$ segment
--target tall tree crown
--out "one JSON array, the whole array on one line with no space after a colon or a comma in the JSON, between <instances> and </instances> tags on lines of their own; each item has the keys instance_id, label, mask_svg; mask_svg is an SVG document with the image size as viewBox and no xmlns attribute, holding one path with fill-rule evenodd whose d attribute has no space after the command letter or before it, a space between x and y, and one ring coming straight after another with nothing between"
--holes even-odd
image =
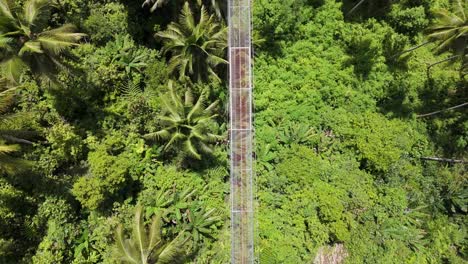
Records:
<instances>
[{"instance_id":1,"label":"tall tree crown","mask_svg":"<svg viewBox=\"0 0 468 264\"><path fill-rule=\"evenodd\" d=\"M27 68L34 74L51 78L61 69L68 68L62 61L61 58L67 48L78 45L78 41L86 35L82 33L77 33L77 28L70 24L66 24L54 29L49 29L48 22L50 17L51 11L55 4L50 0L29 0L24 3L22 10L17 6L13 6L8 0L0 0L0 61L4 75L11 80L18 81L21 74Z\"/></svg>"}]
</instances>

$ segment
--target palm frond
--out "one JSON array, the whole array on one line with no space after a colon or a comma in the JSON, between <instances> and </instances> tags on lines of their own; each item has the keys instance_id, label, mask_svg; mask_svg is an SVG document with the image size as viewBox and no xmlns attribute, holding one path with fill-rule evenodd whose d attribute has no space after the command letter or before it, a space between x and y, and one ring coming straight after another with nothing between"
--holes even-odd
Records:
<instances>
[{"instance_id":1,"label":"palm frond","mask_svg":"<svg viewBox=\"0 0 468 264\"><path fill-rule=\"evenodd\" d=\"M0 114L5 114L8 110L8 109L13 103L15 92L18 88L19 87L11 87L13 88L9 88L0 92ZM5 116L2 116L2 120L0 120L0 122L1 122L6 119L9 119Z\"/></svg>"},{"instance_id":2,"label":"palm frond","mask_svg":"<svg viewBox=\"0 0 468 264\"><path fill-rule=\"evenodd\" d=\"M467 20L466 13L467 6L466 1L458 0L456 2L455 9L454 13L458 16L464 21L466 21Z\"/></svg>"},{"instance_id":3,"label":"palm frond","mask_svg":"<svg viewBox=\"0 0 468 264\"><path fill-rule=\"evenodd\" d=\"M149 6L151 5L150 11L153 12L158 8L162 6L168 2L168 0L147 0L143 3L142 7Z\"/></svg>"},{"instance_id":4,"label":"palm frond","mask_svg":"<svg viewBox=\"0 0 468 264\"><path fill-rule=\"evenodd\" d=\"M142 216L142 206L138 205L140 206L137 206L134 220L133 235L141 257L144 260L148 258L148 241L144 223L144 220Z\"/></svg>"},{"instance_id":5,"label":"palm frond","mask_svg":"<svg viewBox=\"0 0 468 264\"><path fill-rule=\"evenodd\" d=\"M172 22L165 31L159 32L155 35L163 40L163 51L165 54L170 52L171 56L168 67L170 73L178 75L179 80L183 80L187 76L196 81L200 80L205 81L209 80L208 76L215 75L214 80L219 80L213 69L210 70L209 64L213 67L222 63L226 63L226 61L220 57L226 45L226 28L221 26L215 22L214 16L209 16L205 7L201 4L200 13L194 16L192 11L188 2L186 2L183 7L179 18L178 23Z\"/></svg>"},{"instance_id":6,"label":"palm frond","mask_svg":"<svg viewBox=\"0 0 468 264\"><path fill-rule=\"evenodd\" d=\"M0 153L5 154L7 154L19 151L20 150L20 146L18 145L2 145L4 144L0 145Z\"/></svg>"},{"instance_id":7,"label":"palm frond","mask_svg":"<svg viewBox=\"0 0 468 264\"><path fill-rule=\"evenodd\" d=\"M187 240L180 240L181 236L180 235L170 242L164 241L161 235L162 221L160 213L153 217L149 233L147 232L143 217L143 207L137 204L133 227L133 234L130 239L125 239L122 225L119 225L116 231L116 252L121 261L135 264L156 263L173 263L182 257L183 257L183 247Z\"/></svg>"},{"instance_id":8,"label":"palm frond","mask_svg":"<svg viewBox=\"0 0 468 264\"><path fill-rule=\"evenodd\" d=\"M44 52L41 48L41 43L37 41L27 41L20 50L18 54L21 56L25 55L25 53L44 53Z\"/></svg>"},{"instance_id":9,"label":"palm frond","mask_svg":"<svg viewBox=\"0 0 468 264\"><path fill-rule=\"evenodd\" d=\"M45 11L52 6L52 4L50 0L29 0L25 2L23 10L24 10L23 16L25 21L29 27L36 25L36 21L41 18L41 15L44 15Z\"/></svg>"},{"instance_id":10,"label":"palm frond","mask_svg":"<svg viewBox=\"0 0 468 264\"><path fill-rule=\"evenodd\" d=\"M219 77L211 67L207 67L209 68L207 70L210 75L210 77L214 79L215 82L220 83L221 81L221 79Z\"/></svg>"},{"instance_id":11,"label":"palm frond","mask_svg":"<svg viewBox=\"0 0 468 264\"><path fill-rule=\"evenodd\" d=\"M75 43L82 39L82 38L87 36L86 34L77 32L78 30L75 25L69 24L65 24L55 29L54 29L42 32L38 35L38 37L45 36L53 38L57 40L63 41L66 42Z\"/></svg>"},{"instance_id":12,"label":"palm frond","mask_svg":"<svg viewBox=\"0 0 468 264\"><path fill-rule=\"evenodd\" d=\"M78 45L78 41L86 35L81 33L77 33L77 28L70 24L67 24L51 30L46 30L51 13L51 8L56 4L54 0L26 0L22 6L18 5L13 7L8 0L0 0L0 49L2 52L2 57L0 61L4 76L17 83L26 66L35 77L44 78L49 80L56 81L55 75L60 70L70 68L66 64L62 62L60 55L69 47Z\"/></svg>"},{"instance_id":13,"label":"palm frond","mask_svg":"<svg viewBox=\"0 0 468 264\"><path fill-rule=\"evenodd\" d=\"M80 33L76 33L76 27L70 24L66 24L58 28L43 32L38 35L37 41L41 43L42 48L47 51L54 55L58 55L68 48L72 46L78 46L77 42L82 38L86 36L86 34Z\"/></svg>"},{"instance_id":14,"label":"palm frond","mask_svg":"<svg viewBox=\"0 0 468 264\"><path fill-rule=\"evenodd\" d=\"M188 114L186 119L190 121L192 118L192 116L196 116L201 113L203 112L204 104L205 101L207 96L207 90L203 90L196 103L192 108L190 112Z\"/></svg>"},{"instance_id":15,"label":"palm frond","mask_svg":"<svg viewBox=\"0 0 468 264\"><path fill-rule=\"evenodd\" d=\"M158 140L162 139L165 140L169 139L171 135L169 131L165 129L155 132L151 133L149 133L143 136L145 139L152 140Z\"/></svg>"},{"instance_id":16,"label":"palm frond","mask_svg":"<svg viewBox=\"0 0 468 264\"><path fill-rule=\"evenodd\" d=\"M5 61L1 64L1 68L3 75L4 76L11 81L15 83L19 81L21 74L24 72L25 68L25 64L19 57L15 56L14 56Z\"/></svg>"},{"instance_id":17,"label":"palm frond","mask_svg":"<svg viewBox=\"0 0 468 264\"><path fill-rule=\"evenodd\" d=\"M30 168L32 164L31 162L20 158L16 158L9 155L7 154L9 153L4 153L0 152L0 174L4 173L8 175L14 175L22 172Z\"/></svg>"},{"instance_id":18,"label":"palm frond","mask_svg":"<svg viewBox=\"0 0 468 264\"><path fill-rule=\"evenodd\" d=\"M6 32L10 29L15 28L17 28L16 24L15 19L11 11L9 1L7 0L0 0L0 32Z\"/></svg>"},{"instance_id":19,"label":"palm frond","mask_svg":"<svg viewBox=\"0 0 468 264\"><path fill-rule=\"evenodd\" d=\"M179 21L179 23L188 29L191 29L196 27L193 15L188 2L185 2L184 6L183 6Z\"/></svg>"},{"instance_id":20,"label":"palm frond","mask_svg":"<svg viewBox=\"0 0 468 264\"><path fill-rule=\"evenodd\" d=\"M162 222L161 216L162 215L158 214L153 217L152 222L150 229L149 238L148 249L147 247L148 252L152 252L154 248L160 244L162 240L161 234Z\"/></svg>"},{"instance_id":21,"label":"palm frond","mask_svg":"<svg viewBox=\"0 0 468 264\"><path fill-rule=\"evenodd\" d=\"M217 102L212 103L208 108L205 108L205 102L208 97L208 89L203 89L195 104L193 104L193 95L191 90L187 90L183 99L177 94L170 81L169 92L160 97L166 114L158 118L162 127L159 131L147 134L143 136L145 139L154 140L163 140L167 141L162 151L175 150L170 146L177 145L184 151L179 153L182 157L192 157L197 159L201 159L200 148L202 153L211 153L211 151L204 151L201 142L204 145L218 141L219 137L211 133L215 126L214 120L218 114L212 114L216 106Z\"/></svg>"},{"instance_id":22,"label":"palm frond","mask_svg":"<svg viewBox=\"0 0 468 264\"><path fill-rule=\"evenodd\" d=\"M6 51L11 50L11 46L10 45L12 44L13 40L13 38L5 36L0 35L0 49L6 50L8 50Z\"/></svg>"},{"instance_id":23,"label":"palm frond","mask_svg":"<svg viewBox=\"0 0 468 264\"><path fill-rule=\"evenodd\" d=\"M197 151L195 147L193 145L190 139L190 138L185 141L184 146L187 154L190 156L199 160L201 160L201 156Z\"/></svg>"},{"instance_id":24,"label":"palm frond","mask_svg":"<svg viewBox=\"0 0 468 264\"><path fill-rule=\"evenodd\" d=\"M174 143L182 140L186 138L186 135L183 134L179 132L175 132L165 146L164 149L165 150L169 149Z\"/></svg>"},{"instance_id":25,"label":"palm frond","mask_svg":"<svg viewBox=\"0 0 468 264\"><path fill-rule=\"evenodd\" d=\"M220 141L226 138L224 137L226 136L211 134L213 133L207 133L207 141L209 142L213 142L211 143L215 142Z\"/></svg>"},{"instance_id":26,"label":"palm frond","mask_svg":"<svg viewBox=\"0 0 468 264\"><path fill-rule=\"evenodd\" d=\"M163 251L159 254L158 261L157 263L164 264L180 263L182 258L183 258L183 250L186 243L188 242L189 238L186 234L182 232L165 247Z\"/></svg>"},{"instance_id":27,"label":"palm frond","mask_svg":"<svg viewBox=\"0 0 468 264\"><path fill-rule=\"evenodd\" d=\"M163 106L164 110L168 112L171 116L174 121L177 122L182 119L181 115L183 115L183 111L181 106L179 104L175 104L174 105L173 100L169 99L168 96L162 96L161 99Z\"/></svg>"},{"instance_id":28,"label":"palm frond","mask_svg":"<svg viewBox=\"0 0 468 264\"><path fill-rule=\"evenodd\" d=\"M443 9L439 10L435 13L436 19L432 25L428 29L428 39L432 42L438 42L435 51L439 54L449 50L455 51L455 53L460 54L465 53L466 47L466 41L462 40L468 38L468 26L465 14L464 8L461 7L460 1L456 1L453 6L453 12Z\"/></svg>"},{"instance_id":29,"label":"palm frond","mask_svg":"<svg viewBox=\"0 0 468 264\"><path fill-rule=\"evenodd\" d=\"M213 16L209 16L207 11L205 7L202 5L200 9L200 15L198 27L201 29L201 27L208 25L209 26L216 26L216 24L212 24L213 20Z\"/></svg>"},{"instance_id":30,"label":"palm frond","mask_svg":"<svg viewBox=\"0 0 468 264\"><path fill-rule=\"evenodd\" d=\"M189 87L185 93L184 100L185 101L184 104L186 107L192 107L193 105L193 103L194 99L192 90Z\"/></svg>"},{"instance_id":31,"label":"palm frond","mask_svg":"<svg viewBox=\"0 0 468 264\"><path fill-rule=\"evenodd\" d=\"M219 100L216 100L216 101L212 103L205 109L205 113L208 113L209 114L213 112L216 108L219 103Z\"/></svg>"},{"instance_id":32,"label":"palm frond","mask_svg":"<svg viewBox=\"0 0 468 264\"><path fill-rule=\"evenodd\" d=\"M201 151L205 153L211 153L213 152L213 148L209 146L202 141L200 143L199 141L199 146Z\"/></svg>"},{"instance_id":33,"label":"palm frond","mask_svg":"<svg viewBox=\"0 0 468 264\"><path fill-rule=\"evenodd\" d=\"M132 253L132 251L129 245L126 241L124 237L123 231L123 227L124 226L120 225L117 228L115 238L116 236L117 249L119 250L117 251L120 256L122 261L126 261L132 263L139 264L138 259Z\"/></svg>"}]
</instances>

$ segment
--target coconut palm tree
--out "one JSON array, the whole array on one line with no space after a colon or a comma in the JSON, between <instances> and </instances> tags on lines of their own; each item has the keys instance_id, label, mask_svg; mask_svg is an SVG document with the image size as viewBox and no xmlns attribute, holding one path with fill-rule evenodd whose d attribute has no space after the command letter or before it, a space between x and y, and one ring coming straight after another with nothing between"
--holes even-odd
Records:
<instances>
[{"instance_id":1,"label":"coconut palm tree","mask_svg":"<svg viewBox=\"0 0 468 264\"><path fill-rule=\"evenodd\" d=\"M48 22L50 15L50 11L54 4L49 0L26 0L21 11L19 7L10 5L10 1L6 0L0 0L0 63L5 75L11 80L18 81L20 75L25 69L29 69L33 74L51 79L59 70L66 67L61 58L67 48L78 45L77 42L86 34L78 33L76 27L70 24L63 25L54 29L48 29Z\"/></svg>"},{"instance_id":2,"label":"coconut palm tree","mask_svg":"<svg viewBox=\"0 0 468 264\"><path fill-rule=\"evenodd\" d=\"M467 7L461 0L456 0L452 8L452 13L448 10L442 9L436 12L436 20L434 24L428 28L428 38L430 42L438 43L435 49L437 55L447 51L452 51L453 55L446 59L431 64L428 68L447 61L456 60L462 60L462 72L466 71L468 43L468 32Z\"/></svg>"},{"instance_id":3,"label":"coconut palm tree","mask_svg":"<svg viewBox=\"0 0 468 264\"><path fill-rule=\"evenodd\" d=\"M172 22L165 31L159 32L155 35L163 40L163 52L171 54L168 68L171 73L177 72L180 80L184 79L188 76L194 81L207 81L211 78L217 81L221 81L216 73L216 69L219 65L228 63L223 57L223 50L227 47L226 35L226 27L216 23L213 14L209 17L203 5L201 8L199 18L197 24L187 1L182 10L178 23Z\"/></svg>"},{"instance_id":4,"label":"coconut palm tree","mask_svg":"<svg viewBox=\"0 0 468 264\"><path fill-rule=\"evenodd\" d=\"M10 129L10 125L19 117L9 113L10 106L12 105L15 93L18 87L7 88L6 79L0 79L0 175L5 174L11 175L27 168L28 162L22 159L16 158L10 155L20 150L18 143L26 143L31 144L31 142L18 137L19 131L13 130Z\"/></svg>"},{"instance_id":5,"label":"coconut palm tree","mask_svg":"<svg viewBox=\"0 0 468 264\"><path fill-rule=\"evenodd\" d=\"M169 83L169 92L163 96L161 98L165 114L160 118L163 128L158 131L144 135L144 138L150 140L163 140L167 142L164 148L165 151L176 146L184 151L181 155L188 156L201 160L201 153L211 153L212 149L211 144L224 138L213 133L214 127L216 127L214 120L218 115L214 113L218 100L206 107L205 106L208 95L208 90L203 90L197 101L194 104L194 98L190 89L186 91L185 95L183 99L174 91L172 80Z\"/></svg>"},{"instance_id":6,"label":"coconut palm tree","mask_svg":"<svg viewBox=\"0 0 468 264\"><path fill-rule=\"evenodd\" d=\"M149 231L145 226L143 216L143 211L141 206L137 206L133 227L133 235L130 239L125 239L122 225L119 225L116 231L116 253L122 263L145 264L157 264L182 263L184 256L184 246L188 241L189 237L186 233L182 232L175 238L172 240L165 240L162 236L161 227L162 229L162 218L158 215L153 217Z\"/></svg>"},{"instance_id":7,"label":"coconut palm tree","mask_svg":"<svg viewBox=\"0 0 468 264\"><path fill-rule=\"evenodd\" d=\"M440 54L449 51L453 52L453 55L445 59L436 62L428 66L428 72L434 66L445 62L459 60L462 62L461 72L462 76L467 73L468 61L468 33L467 6L460 0L456 0L452 8L452 12L445 9L438 10L435 14L436 18L435 22L427 29L427 41L410 48L394 56L398 57L404 54L415 50L428 44L435 43L436 45L435 49L436 54Z\"/></svg>"},{"instance_id":8,"label":"coconut palm tree","mask_svg":"<svg viewBox=\"0 0 468 264\"><path fill-rule=\"evenodd\" d=\"M457 54L461 54L465 52L467 47L468 31L468 23L466 11L467 5L463 4L461 0L456 0L453 6L453 12L443 9L440 10L435 13L436 17L436 21L428 29L428 37L430 41L437 43L437 45L435 49L438 54L449 50L453 51Z\"/></svg>"}]
</instances>

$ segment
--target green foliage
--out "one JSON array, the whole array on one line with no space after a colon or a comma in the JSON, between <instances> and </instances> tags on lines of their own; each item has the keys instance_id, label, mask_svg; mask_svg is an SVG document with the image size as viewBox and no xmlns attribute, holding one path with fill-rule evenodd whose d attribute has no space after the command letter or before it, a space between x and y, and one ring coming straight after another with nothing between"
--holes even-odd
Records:
<instances>
[{"instance_id":1,"label":"green foliage","mask_svg":"<svg viewBox=\"0 0 468 264\"><path fill-rule=\"evenodd\" d=\"M297 146L279 153L280 157L284 157L273 172L268 174L269 181L263 180L259 183L261 187L260 196L260 212L259 217L261 237L274 248L280 248L277 256L280 263L302 262L312 258L306 251L315 251L319 246L329 242L350 241L350 228L356 224L351 212L363 212L373 205L376 198L376 191L373 187L370 175L360 171L356 162L348 159L335 157L334 163L322 159L315 154L313 150L301 146ZM284 254L301 244L300 250L293 250L294 255ZM294 233L304 233L304 237L292 239ZM292 219L287 221L282 221L278 219Z\"/></svg>"},{"instance_id":2,"label":"green foliage","mask_svg":"<svg viewBox=\"0 0 468 264\"><path fill-rule=\"evenodd\" d=\"M394 4L390 13L389 14L389 23L395 28L397 32L411 36L415 35L419 32L423 31L428 26L429 22L427 18L425 10L423 6L418 6L410 8L405 8L401 5L397 4Z\"/></svg>"},{"instance_id":3,"label":"green foliage","mask_svg":"<svg viewBox=\"0 0 468 264\"><path fill-rule=\"evenodd\" d=\"M99 216L95 213L91 213L82 223L80 233L74 241L73 260L73 264L96 263L115 263L115 252L113 247L115 234L115 230L119 224L119 220L115 217L109 217Z\"/></svg>"},{"instance_id":4,"label":"green foliage","mask_svg":"<svg viewBox=\"0 0 468 264\"><path fill-rule=\"evenodd\" d=\"M43 168L50 174L51 174L65 164L77 164L82 157L83 147L82 137L78 136L71 125L64 123L57 122L54 126L50 127L46 132L46 139L48 143L48 147L44 148L37 165Z\"/></svg>"},{"instance_id":5,"label":"green foliage","mask_svg":"<svg viewBox=\"0 0 468 264\"><path fill-rule=\"evenodd\" d=\"M455 55L453 56L430 65L428 69L434 65L442 62L451 61L456 59L462 62L462 65L460 70L462 78L468 70L467 66L468 64L468 58L467 54L468 50L467 43L468 39L468 35L467 31L468 23L466 3L460 0L455 0L452 6L452 12L446 9L438 10L435 14L437 19L429 29L429 33L428 37L430 42L437 42L437 46L435 48L436 53L440 54L446 51L452 51Z\"/></svg>"},{"instance_id":6,"label":"green foliage","mask_svg":"<svg viewBox=\"0 0 468 264\"><path fill-rule=\"evenodd\" d=\"M32 262L40 264L45 263L58 263L69 262L72 256L71 253L70 246L72 242L76 237L77 231L74 222L72 209L66 201L52 197L49 197L39 208L38 213L34 220L37 225L46 225L46 234L38 247L38 250L32 258Z\"/></svg>"},{"instance_id":7,"label":"green foliage","mask_svg":"<svg viewBox=\"0 0 468 264\"><path fill-rule=\"evenodd\" d=\"M225 1L144 1L120 1L24 0L12 1L0 0L0 60L12 67L0 77L14 79L17 83L0 86L0 209L0 263L39 263L108 264L122 262L124 256L152 264L170 245L179 244L185 263L230 263L230 192L228 142L223 136L228 122L228 94L225 70L226 26ZM466 11L462 1L436 0L343 0L253 1L255 139L256 251L261 263L314 263L321 257L340 255L348 263L465 263L468 257L466 252L467 174L465 164L429 161L421 157L440 157L466 160L467 132L466 108L460 108L425 117L417 116L467 102L466 81L460 70L466 62ZM13 158L17 161L31 160L24 171L7 163ZM149 237L157 235L161 241L158 245L149 243ZM84 36L80 31L88 33L85 45L76 45ZM45 75L59 82L51 83L37 77ZM67 71L60 65L70 65L75 71ZM27 67L15 70L18 61Z\"/></svg>"},{"instance_id":8,"label":"green foliage","mask_svg":"<svg viewBox=\"0 0 468 264\"><path fill-rule=\"evenodd\" d=\"M130 35L118 34L113 41L106 42L105 46L97 48L90 44L85 44L79 47L76 51L78 56L87 56L86 63L79 68L90 72L87 76L89 82L98 87L107 87L107 90L115 90L116 87L124 86L127 82L129 77L133 79L143 79L141 72L148 65L152 64L150 62L156 58L157 52L138 46Z\"/></svg>"},{"instance_id":9,"label":"green foliage","mask_svg":"<svg viewBox=\"0 0 468 264\"><path fill-rule=\"evenodd\" d=\"M178 95L174 89L172 81L169 81L169 92L161 97L161 99L164 109L164 115L160 117L161 122L163 129L145 135L144 138L151 140L163 140L167 142L163 150L176 149L184 151L179 153L182 157L190 157L201 160L201 153L212 153L212 144L222 139L222 136L216 135L217 125L214 120L218 115L214 113L218 100L205 107L205 102L208 98L208 90L203 90L195 103L191 89L186 91L183 99Z\"/></svg>"},{"instance_id":10,"label":"green foliage","mask_svg":"<svg viewBox=\"0 0 468 264\"><path fill-rule=\"evenodd\" d=\"M18 118L22 117L9 113L14 100L15 92L19 87L15 87L7 88L5 80L0 80L0 151L0 175L17 173L27 168L28 164L26 161L11 155L20 150L20 146L17 144L12 144L12 142L17 143L30 143L29 141L19 138L21 133L20 131L11 129L13 122L18 122Z\"/></svg>"},{"instance_id":11,"label":"green foliage","mask_svg":"<svg viewBox=\"0 0 468 264\"><path fill-rule=\"evenodd\" d=\"M125 35L128 31L128 15L124 5L117 3L107 3L103 5L94 4L90 6L90 14L83 24L84 28L90 35L91 40L97 44L104 44L114 39L116 35Z\"/></svg>"},{"instance_id":12,"label":"green foliage","mask_svg":"<svg viewBox=\"0 0 468 264\"><path fill-rule=\"evenodd\" d=\"M115 133L110 135L101 142L95 142L96 138L91 136L87 139L90 145L91 150L88 155L89 170L88 175L79 178L74 185L73 189L73 193L85 208L93 210L104 207L113 199L123 198L122 194L125 194L125 188L130 186L133 180L132 176L137 178L137 175L131 175L133 169L141 159L136 153L141 152L142 142L134 137L135 135L125 138L121 133Z\"/></svg>"},{"instance_id":13,"label":"green foliage","mask_svg":"<svg viewBox=\"0 0 468 264\"><path fill-rule=\"evenodd\" d=\"M26 66L30 69L33 74L41 75L50 78L62 68L67 66L61 62L60 56L68 47L76 46L78 41L86 35L80 33L76 33L77 28L69 23L53 29L48 29L47 21L49 20L50 13L53 6L52 2L45 0L29 0L24 3L22 12L20 12L16 6L10 6L9 1L3 0L0 2L2 19L0 23L0 52L0 61L4 75L13 81L19 81L20 76Z\"/></svg>"},{"instance_id":14,"label":"green foliage","mask_svg":"<svg viewBox=\"0 0 468 264\"><path fill-rule=\"evenodd\" d=\"M400 159L410 157L420 154L412 150L422 149L426 146L416 131L399 120L386 120L383 116L376 114L365 114L357 116L348 116L342 111L339 115L341 120L330 112L324 115L325 120L331 120L330 127L338 136L343 136L343 141L345 145L351 146L355 151L355 155L363 163L364 167L386 171ZM341 121L342 122L338 127L334 125ZM348 122L349 126L343 124Z\"/></svg>"},{"instance_id":15,"label":"green foliage","mask_svg":"<svg viewBox=\"0 0 468 264\"><path fill-rule=\"evenodd\" d=\"M428 36L430 40L438 42L436 50L439 54L450 49L454 50L456 54L465 54L467 49L466 44L466 39L468 35L466 31L467 23L466 5L460 0L455 0L453 6L453 12L442 9L436 13L437 19L433 25L429 29L430 33Z\"/></svg>"},{"instance_id":16,"label":"green foliage","mask_svg":"<svg viewBox=\"0 0 468 264\"><path fill-rule=\"evenodd\" d=\"M296 40L302 36L297 32L301 24L307 21L308 17L312 16L312 8L307 3L312 1L298 0L300 1L293 0L281 1L277 0L271 1L260 0L253 2L253 10L254 14L253 18L254 30L258 31L262 37L266 38L269 44L276 44L272 41L281 40Z\"/></svg>"},{"instance_id":17,"label":"green foliage","mask_svg":"<svg viewBox=\"0 0 468 264\"><path fill-rule=\"evenodd\" d=\"M133 228L133 236L129 239L125 239L122 225L119 225L116 232L116 242L118 250L116 251L119 256L122 263L139 263L143 264L148 263L181 263L184 256L184 247L188 240L188 237L183 233L181 233L172 240L162 239L162 220L160 216L153 217L149 231L146 230L142 213L142 206L137 206Z\"/></svg>"},{"instance_id":18,"label":"green foliage","mask_svg":"<svg viewBox=\"0 0 468 264\"><path fill-rule=\"evenodd\" d=\"M212 79L216 81L221 81L216 72L218 66L228 62L222 57L223 51L227 44L226 36L227 28L221 25L216 22L213 15L209 16L203 5L199 14L194 15L187 1L182 10L178 23L172 22L165 31L159 32L155 35L163 40L163 53L171 52L171 58L168 65L168 69L170 73L177 73L179 79L182 80L188 77L195 81L208 81Z\"/></svg>"}]
</instances>

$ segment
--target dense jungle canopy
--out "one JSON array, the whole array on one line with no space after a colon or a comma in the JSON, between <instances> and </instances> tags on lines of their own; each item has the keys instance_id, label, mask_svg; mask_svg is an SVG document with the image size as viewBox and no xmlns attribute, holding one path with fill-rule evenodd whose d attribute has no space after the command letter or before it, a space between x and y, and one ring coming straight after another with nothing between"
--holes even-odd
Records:
<instances>
[{"instance_id":1,"label":"dense jungle canopy","mask_svg":"<svg viewBox=\"0 0 468 264\"><path fill-rule=\"evenodd\" d=\"M230 263L230 254L227 55L226 0L0 0L0 263L74 263ZM467 221L468 195L467 151L468 147L468 4L465 0L252 0L253 16L256 188L256 253L260 263L332 263L325 260L334 258L343 263L466 263L468 259Z\"/></svg>"}]
</instances>

